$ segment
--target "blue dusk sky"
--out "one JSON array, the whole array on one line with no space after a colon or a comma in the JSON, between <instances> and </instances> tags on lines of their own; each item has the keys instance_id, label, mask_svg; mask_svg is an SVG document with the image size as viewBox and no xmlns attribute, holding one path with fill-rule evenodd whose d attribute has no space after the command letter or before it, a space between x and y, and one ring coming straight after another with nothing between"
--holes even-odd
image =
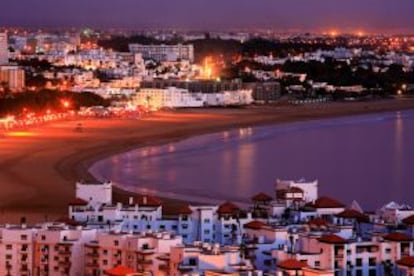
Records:
<instances>
[{"instance_id":1,"label":"blue dusk sky","mask_svg":"<svg viewBox=\"0 0 414 276\"><path fill-rule=\"evenodd\" d=\"M412 31L414 27L414 0L256 0L1 0L0 19L0 25L13 26L52 27L81 27L85 26L96 27L118 27L135 28L158 27L202 29L219 29L260 27L273 28L281 30L293 29L307 31L317 31L333 29L345 30L390 31Z\"/></svg>"}]
</instances>

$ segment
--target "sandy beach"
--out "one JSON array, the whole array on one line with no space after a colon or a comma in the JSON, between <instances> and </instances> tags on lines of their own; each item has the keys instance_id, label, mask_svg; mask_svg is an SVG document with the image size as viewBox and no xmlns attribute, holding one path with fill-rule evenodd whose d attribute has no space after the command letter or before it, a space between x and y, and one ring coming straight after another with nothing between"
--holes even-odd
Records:
<instances>
[{"instance_id":1,"label":"sandy beach","mask_svg":"<svg viewBox=\"0 0 414 276\"><path fill-rule=\"evenodd\" d=\"M93 177L88 172L88 168L96 161L117 153L130 150L134 148L174 141L196 135L220 131L232 128L333 117L409 109L414 109L414 99L396 99L370 102L335 103L298 106L285 105L273 106L256 106L240 109L194 109L157 112L141 120L123 119L93 119L59 122L53 123L36 128L7 133L0 141L0 223L17 223L23 215L32 223L55 219L67 215L67 204L75 195L74 185L77 180L93 181ZM117 200L129 194L117 189L114 196ZM82 123L84 132L73 131L78 123ZM175 202L164 200L170 204L176 204Z\"/></svg>"}]
</instances>

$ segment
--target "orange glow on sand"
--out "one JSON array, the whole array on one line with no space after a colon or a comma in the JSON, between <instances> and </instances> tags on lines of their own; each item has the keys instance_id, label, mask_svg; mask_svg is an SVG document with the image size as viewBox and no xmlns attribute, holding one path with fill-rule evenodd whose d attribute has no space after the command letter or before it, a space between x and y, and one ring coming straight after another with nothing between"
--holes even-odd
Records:
<instances>
[{"instance_id":1,"label":"orange glow on sand","mask_svg":"<svg viewBox=\"0 0 414 276\"><path fill-rule=\"evenodd\" d=\"M32 132L26 131L12 131L14 132L9 132L5 135L12 137L32 137L36 135Z\"/></svg>"}]
</instances>

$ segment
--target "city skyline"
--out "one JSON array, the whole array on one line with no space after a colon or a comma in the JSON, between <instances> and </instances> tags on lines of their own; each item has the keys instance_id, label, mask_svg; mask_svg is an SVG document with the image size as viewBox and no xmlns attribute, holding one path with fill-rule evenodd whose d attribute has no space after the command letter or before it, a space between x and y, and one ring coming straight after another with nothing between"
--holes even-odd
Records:
<instances>
[{"instance_id":1,"label":"city skyline","mask_svg":"<svg viewBox=\"0 0 414 276\"><path fill-rule=\"evenodd\" d=\"M178 0L166 1L162 0L146 1L124 0L115 2L111 0L94 0L84 1L76 0L68 2L45 0L36 1L24 0L11 1L7 0L0 11L0 25L13 26L52 27L82 27L87 26L105 28L113 27L118 28L171 28L204 29L259 28L271 28L279 30L319 31L340 30L347 32L357 31L376 32L411 32L414 19L409 14L414 8L414 2L407 0L388 1L384 0L367 0L361 1L351 0L346 2L319 0L306 1L302 0L282 0L273 2L266 0L251 1L247 0L229 0L224 2L200 0Z\"/></svg>"}]
</instances>

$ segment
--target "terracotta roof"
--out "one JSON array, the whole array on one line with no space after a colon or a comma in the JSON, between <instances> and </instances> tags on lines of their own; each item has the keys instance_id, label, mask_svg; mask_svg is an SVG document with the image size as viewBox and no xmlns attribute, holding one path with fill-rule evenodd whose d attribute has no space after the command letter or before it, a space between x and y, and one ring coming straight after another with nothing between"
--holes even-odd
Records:
<instances>
[{"instance_id":1,"label":"terracotta roof","mask_svg":"<svg viewBox=\"0 0 414 276\"><path fill-rule=\"evenodd\" d=\"M397 264L403 266L410 267L414 267L414 257L412 256L406 256L408 257L404 257L399 260L397 260Z\"/></svg>"},{"instance_id":2,"label":"terracotta roof","mask_svg":"<svg viewBox=\"0 0 414 276\"><path fill-rule=\"evenodd\" d=\"M256 221L252 221L248 223L244 224L244 228L255 229L260 229L266 226L268 226L267 224L260 221L254 220Z\"/></svg>"},{"instance_id":3,"label":"terracotta roof","mask_svg":"<svg viewBox=\"0 0 414 276\"><path fill-rule=\"evenodd\" d=\"M73 206L84 206L88 205L88 202L80 198L76 198L72 200L68 203L68 205Z\"/></svg>"},{"instance_id":4,"label":"terracotta roof","mask_svg":"<svg viewBox=\"0 0 414 276\"><path fill-rule=\"evenodd\" d=\"M308 204L311 206L315 208L344 208L345 206L344 204L336 200L329 197L319 197L314 203Z\"/></svg>"},{"instance_id":5,"label":"terracotta roof","mask_svg":"<svg viewBox=\"0 0 414 276\"><path fill-rule=\"evenodd\" d=\"M259 193L252 197L252 201L271 201L273 198L267 194L265 193Z\"/></svg>"},{"instance_id":6,"label":"terracotta roof","mask_svg":"<svg viewBox=\"0 0 414 276\"><path fill-rule=\"evenodd\" d=\"M114 276L127 276L125 275L136 273L136 272L129 268L124 266L117 266L113 268L105 271L106 276L107 275Z\"/></svg>"},{"instance_id":7,"label":"terracotta roof","mask_svg":"<svg viewBox=\"0 0 414 276\"><path fill-rule=\"evenodd\" d=\"M404 233L397 232L393 232L388 234L383 237L385 240L392 241L401 242L408 241L412 241L413 239L408 235Z\"/></svg>"},{"instance_id":8,"label":"terracotta roof","mask_svg":"<svg viewBox=\"0 0 414 276\"><path fill-rule=\"evenodd\" d=\"M318 239L318 240L323 243L338 244L345 244L346 242L347 241L343 238L337 235L333 234L327 234L322 236Z\"/></svg>"},{"instance_id":9,"label":"terracotta roof","mask_svg":"<svg viewBox=\"0 0 414 276\"><path fill-rule=\"evenodd\" d=\"M409 225L414 225L414 215L409 216L407 217L402 220L403 223Z\"/></svg>"},{"instance_id":10,"label":"terracotta roof","mask_svg":"<svg viewBox=\"0 0 414 276\"><path fill-rule=\"evenodd\" d=\"M310 220L305 224L312 226L316 226L320 227L322 226L326 226L328 225L328 221L324 220L326 219L319 218L315 218Z\"/></svg>"},{"instance_id":11,"label":"terracotta roof","mask_svg":"<svg viewBox=\"0 0 414 276\"><path fill-rule=\"evenodd\" d=\"M239 207L236 205L228 201L220 205L217 211L217 213L222 214L229 214L234 213L240 211Z\"/></svg>"},{"instance_id":12,"label":"terracotta roof","mask_svg":"<svg viewBox=\"0 0 414 276\"><path fill-rule=\"evenodd\" d=\"M183 205L185 206L181 206L178 211L178 214L187 215L193 214L191 213L193 212L188 205Z\"/></svg>"},{"instance_id":13,"label":"terracotta roof","mask_svg":"<svg viewBox=\"0 0 414 276\"><path fill-rule=\"evenodd\" d=\"M307 264L303 262L299 261L295 259L288 259L279 263L277 266L282 269L287 270L300 270L305 267L307 267Z\"/></svg>"},{"instance_id":14,"label":"terracotta roof","mask_svg":"<svg viewBox=\"0 0 414 276\"><path fill-rule=\"evenodd\" d=\"M161 206L162 202L161 200L153 196L149 195L141 195L137 197L136 197L134 201L136 203L141 206L145 206L156 207Z\"/></svg>"},{"instance_id":15,"label":"terracotta roof","mask_svg":"<svg viewBox=\"0 0 414 276\"><path fill-rule=\"evenodd\" d=\"M369 220L368 216L358 211L351 209L347 209L335 215L337 216L337 217L350 219L365 220Z\"/></svg>"},{"instance_id":16,"label":"terracotta roof","mask_svg":"<svg viewBox=\"0 0 414 276\"><path fill-rule=\"evenodd\" d=\"M55 220L55 223L63 223L69 226L75 226L73 227L84 225L81 223L71 219L68 217L60 217L59 219Z\"/></svg>"}]
</instances>

